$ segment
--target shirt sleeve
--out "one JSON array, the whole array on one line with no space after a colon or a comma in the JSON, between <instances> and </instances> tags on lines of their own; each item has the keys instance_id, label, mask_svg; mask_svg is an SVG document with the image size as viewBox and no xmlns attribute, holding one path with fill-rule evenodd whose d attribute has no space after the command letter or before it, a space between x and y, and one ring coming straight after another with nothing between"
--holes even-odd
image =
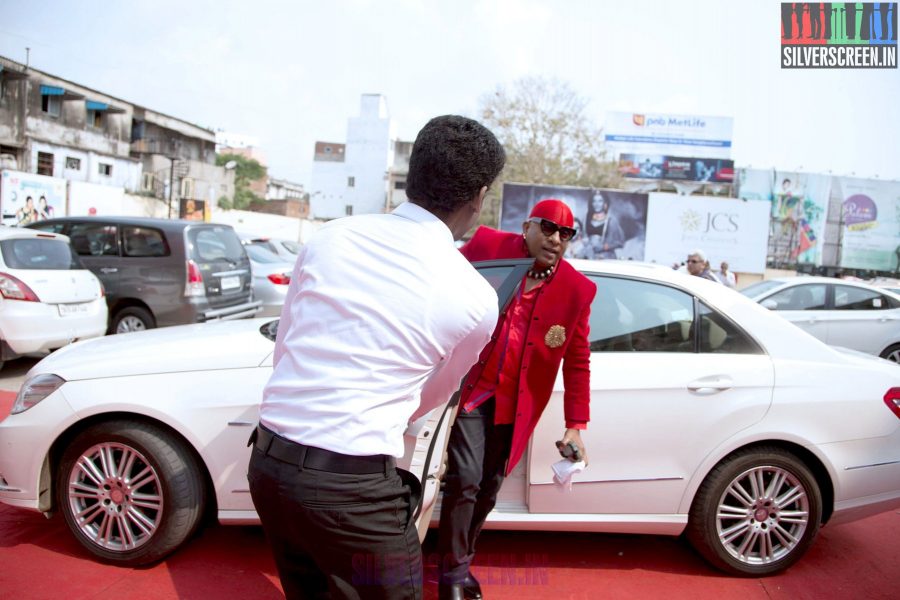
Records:
<instances>
[{"instance_id":1,"label":"shirt sleeve","mask_svg":"<svg viewBox=\"0 0 900 600\"><path fill-rule=\"evenodd\" d=\"M304 245L299 253L291 276L291 280L280 315L276 337L276 340L273 357L273 367L278 364L285 352L284 339L288 332L292 324L292 304L296 297L299 290L302 268L309 245Z\"/></svg>"},{"instance_id":2,"label":"shirt sleeve","mask_svg":"<svg viewBox=\"0 0 900 600\"><path fill-rule=\"evenodd\" d=\"M478 359L480 353L489 340L498 319L497 295L493 294L493 302L489 297L474 328L441 360L426 382L422 389L420 405L411 418L413 421L449 400L453 393L458 390L465 375Z\"/></svg>"}]
</instances>

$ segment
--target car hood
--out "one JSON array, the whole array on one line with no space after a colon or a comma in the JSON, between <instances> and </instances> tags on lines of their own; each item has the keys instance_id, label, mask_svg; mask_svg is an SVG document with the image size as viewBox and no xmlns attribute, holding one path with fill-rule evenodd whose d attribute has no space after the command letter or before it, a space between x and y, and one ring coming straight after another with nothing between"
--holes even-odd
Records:
<instances>
[{"instance_id":1,"label":"car hood","mask_svg":"<svg viewBox=\"0 0 900 600\"><path fill-rule=\"evenodd\" d=\"M139 332L113 335L79 342L56 351L35 365L29 373L29 377L41 373L53 373L68 381L159 373L258 367L274 349L274 343L260 332L260 328L274 319L265 318L216 322L163 328Z\"/></svg>"}]
</instances>

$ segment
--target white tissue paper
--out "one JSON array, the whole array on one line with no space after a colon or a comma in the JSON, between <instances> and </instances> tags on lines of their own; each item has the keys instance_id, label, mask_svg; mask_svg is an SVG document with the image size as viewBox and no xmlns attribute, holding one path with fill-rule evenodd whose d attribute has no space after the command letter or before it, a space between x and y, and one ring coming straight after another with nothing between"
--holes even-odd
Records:
<instances>
[{"instance_id":1,"label":"white tissue paper","mask_svg":"<svg viewBox=\"0 0 900 600\"><path fill-rule=\"evenodd\" d=\"M566 491L570 491L572 487L572 477L577 473L583 471L586 466L584 461L573 462L567 459L563 459L553 464L552 468L554 472L554 481Z\"/></svg>"}]
</instances>

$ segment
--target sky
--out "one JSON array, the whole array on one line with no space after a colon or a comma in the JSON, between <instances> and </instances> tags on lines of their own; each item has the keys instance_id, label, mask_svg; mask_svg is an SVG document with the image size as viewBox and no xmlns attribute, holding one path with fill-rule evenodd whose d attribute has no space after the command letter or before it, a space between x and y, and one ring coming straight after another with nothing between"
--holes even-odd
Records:
<instances>
[{"instance_id":1,"label":"sky","mask_svg":"<svg viewBox=\"0 0 900 600\"><path fill-rule=\"evenodd\" d=\"M454 113L476 118L480 98L525 77L541 77L561 81L587 102L585 114L592 123L603 127L608 111L733 117L733 158L737 166L900 180L900 70L797 70L780 68L780 3L767 0L742 1L470 0L254 0L153 0L94 1L0 0L0 55L24 63L28 46L30 66L107 94L209 128L258 138L272 176L309 185L315 141L345 142L348 119L358 115L361 94L383 93L399 139L410 141L432 116Z\"/></svg>"}]
</instances>

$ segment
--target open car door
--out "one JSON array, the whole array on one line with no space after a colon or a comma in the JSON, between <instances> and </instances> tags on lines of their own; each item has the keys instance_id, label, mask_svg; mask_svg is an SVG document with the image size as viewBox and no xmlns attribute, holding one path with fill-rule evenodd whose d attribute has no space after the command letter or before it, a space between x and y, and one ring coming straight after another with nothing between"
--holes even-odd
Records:
<instances>
[{"instance_id":1,"label":"open car door","mask_svg":"<svg viewBox=\"0 0 900 600\"><path fill-rule=\"evenodd\" d=\"M405 450L404 457L398 461L398 466L409 471L419 477L422 488L422 498L417 512L416 521L420 541L423 541L427 532L440 488L440 483L446 469L447 449L451 427L455 419L460 394L458 390L445 404L437 407L410 425L404 435ZM473 264L497 292L499 309L501 314L510 303L528 268L533 264L533 260L518 259L486 261Z\"/></svg>"}]
</instances>

